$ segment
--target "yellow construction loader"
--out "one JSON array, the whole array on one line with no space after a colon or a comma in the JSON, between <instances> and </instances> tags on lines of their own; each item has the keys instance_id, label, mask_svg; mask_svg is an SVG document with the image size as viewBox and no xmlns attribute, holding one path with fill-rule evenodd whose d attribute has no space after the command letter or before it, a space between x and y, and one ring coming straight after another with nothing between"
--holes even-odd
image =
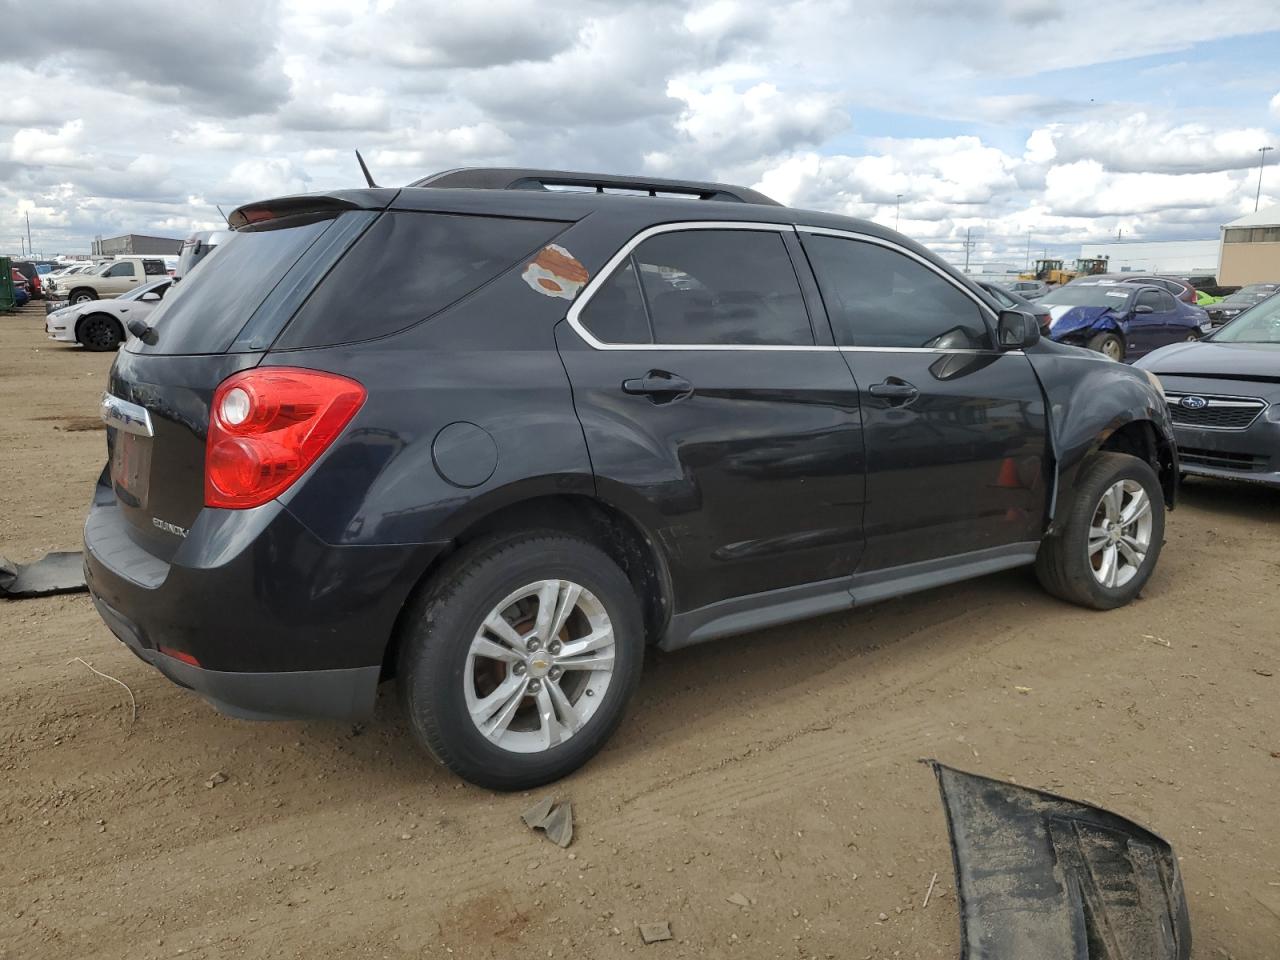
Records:
<instances>
[{"instance_id":1,"label":"yellow construction loader","mask_svg":"<svg viewBox=\"0 0 1280 960\"><path fill-rule=\"evenodd\" d=\"M1018 279L1027 280L1038 280L1053 285L1065 284L1077 276L1076 272L1064 269L1062 259L1042 259L1036 261L1034 271L1021 274Z\"/></svg>"}]
</instances>

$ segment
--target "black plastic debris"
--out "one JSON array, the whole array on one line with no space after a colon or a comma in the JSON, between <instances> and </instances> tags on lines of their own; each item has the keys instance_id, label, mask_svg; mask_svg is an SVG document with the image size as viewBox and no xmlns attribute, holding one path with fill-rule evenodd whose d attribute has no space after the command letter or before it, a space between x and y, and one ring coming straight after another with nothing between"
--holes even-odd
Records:
<instances>
[{"instance_id":1,"label":"black plastic debris","mask_svg":"<svg viewBox=\"0 0 1280 960\"><path fill-rule=\"evenodd\" d=\"M87 587L84 579L82 553L78 552L51 552L35 563L23 565L13 563L0 555L0 598L17 599L86 591Z\"/></svg>"},{"instance_id":2,"label":"black plastic debris","mask_svg":"<svg viewBox=\"0 0 1280 960\"><path fill-rule=\"evenodd\" d=\"M1146 829L1107 810L1027 788L963 772L929 761L938 779L950 830L962 927L962 960L1188 960L1191 948L1190 922L1178 865L1170 844Z\"/></svg>"}]
</instances>

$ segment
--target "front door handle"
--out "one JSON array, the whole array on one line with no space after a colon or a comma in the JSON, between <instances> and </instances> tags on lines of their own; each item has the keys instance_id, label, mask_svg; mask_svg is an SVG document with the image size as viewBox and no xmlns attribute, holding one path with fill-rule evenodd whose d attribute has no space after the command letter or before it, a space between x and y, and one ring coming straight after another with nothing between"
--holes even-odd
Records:
<instances>
[{"instance_id":1,"label":"front door handle","mask_svg":"<svg viewBox=\"0 0 1280 960\"><path fill-rule=\"evenodd\" d=\"M882 382L869 387L869 392L871 396L899 403L905 403L915 399L919 394L918 389L909 383L896 378L891 377Z\"/></svg>"},{"instance_id":2,"label":"front door handle","mask_svg":"<svg viewBox=\"0 0 1280 960\"><path fill-rule=\"evenodd\" d=\"M669 402L692 394L693 386L688 380L665 371L651 370L644 377L624 380L622 385L623 393L648 396L653 403Z\"/></svg>"}]
</instances>

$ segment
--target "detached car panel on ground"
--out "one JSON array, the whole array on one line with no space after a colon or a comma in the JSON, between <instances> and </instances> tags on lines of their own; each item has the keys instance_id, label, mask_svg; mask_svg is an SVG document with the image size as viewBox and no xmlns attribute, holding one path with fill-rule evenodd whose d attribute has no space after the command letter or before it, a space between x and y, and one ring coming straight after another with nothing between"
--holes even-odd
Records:
<instances>
[{"instance_id":1,"label":"detached car panel on ground","mask_svg":"<svg viewBox=\"0 0 1280 960\"><path fill-rule=\"evenodd\" d=\"M1176 491L1177 457L1163 398L1147 376L1072 347L1041 340L1031 315L999 311L978 287L921 246L874 224L780 207L752 192L726 185L517 170L461 170L430 178L428 187L350 191L252 204L232 213L233 236L176 287L115 360L104 405L109 458L85 528L88 583L108 624L140 656L237 715L359 715L370 709L378 678L395 674L414 735L449 768L485 786L518 789L557 778L586 761L612 733L637 682L646 642L672 648L1032 562L1051 593L1099 609L1127 603L1151 574Z\"/></svg>"},{"instance_id":2,"label":"detached car panel on ground","mask_svg":"<svg viewBox=\"0 0 1280 960\"><path fill-rule=\"evenodd\" d=\"M1179 446L1181 467L1188 474L1280 485L1280 297L1268 299L1198 343L1170 346L1140 361L1139 365L1159 377L1165 391Z\"/></svg>"}]
</instances>

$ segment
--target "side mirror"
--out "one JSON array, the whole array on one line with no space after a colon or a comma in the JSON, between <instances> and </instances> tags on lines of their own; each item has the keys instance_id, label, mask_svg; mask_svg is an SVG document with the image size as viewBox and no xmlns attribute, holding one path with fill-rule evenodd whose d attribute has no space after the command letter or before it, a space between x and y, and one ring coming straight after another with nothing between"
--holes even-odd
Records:
<instances>
[{"instance_id":1,"label":"side mirror","mask_svg":"<svg viewBox=\"0 0 1280 960\"><path fill-rule=\"evenodd\" d=\"M159 302L161 298L160 294L154 291L149 291L141 296L139 300L146 302Z\"/></svg>"},{"instance_id":2,"label":"side mirror","mask_svg":"<svg viewBox=\"0 0 1280 960\"><path fill-rule=\"evenodd\" d=\"M1015 350L1032 346L1039 341L1041 333L1038 320L1031 314L1014 309L1000 311L998 322L998 345L1001 350Z\"/></svg>"},{"instance_id":3,"label":"side mirror","mask_svg":"<svg viewBox=\"0 0 1280 960\"><path fill-rule=\"evenodd\" d=\"M1137 314L1150 314L1154 312L1154 308L1146 304L1140 304L1135 307L1134 312Z\"/></svg>"}]
</instances>

